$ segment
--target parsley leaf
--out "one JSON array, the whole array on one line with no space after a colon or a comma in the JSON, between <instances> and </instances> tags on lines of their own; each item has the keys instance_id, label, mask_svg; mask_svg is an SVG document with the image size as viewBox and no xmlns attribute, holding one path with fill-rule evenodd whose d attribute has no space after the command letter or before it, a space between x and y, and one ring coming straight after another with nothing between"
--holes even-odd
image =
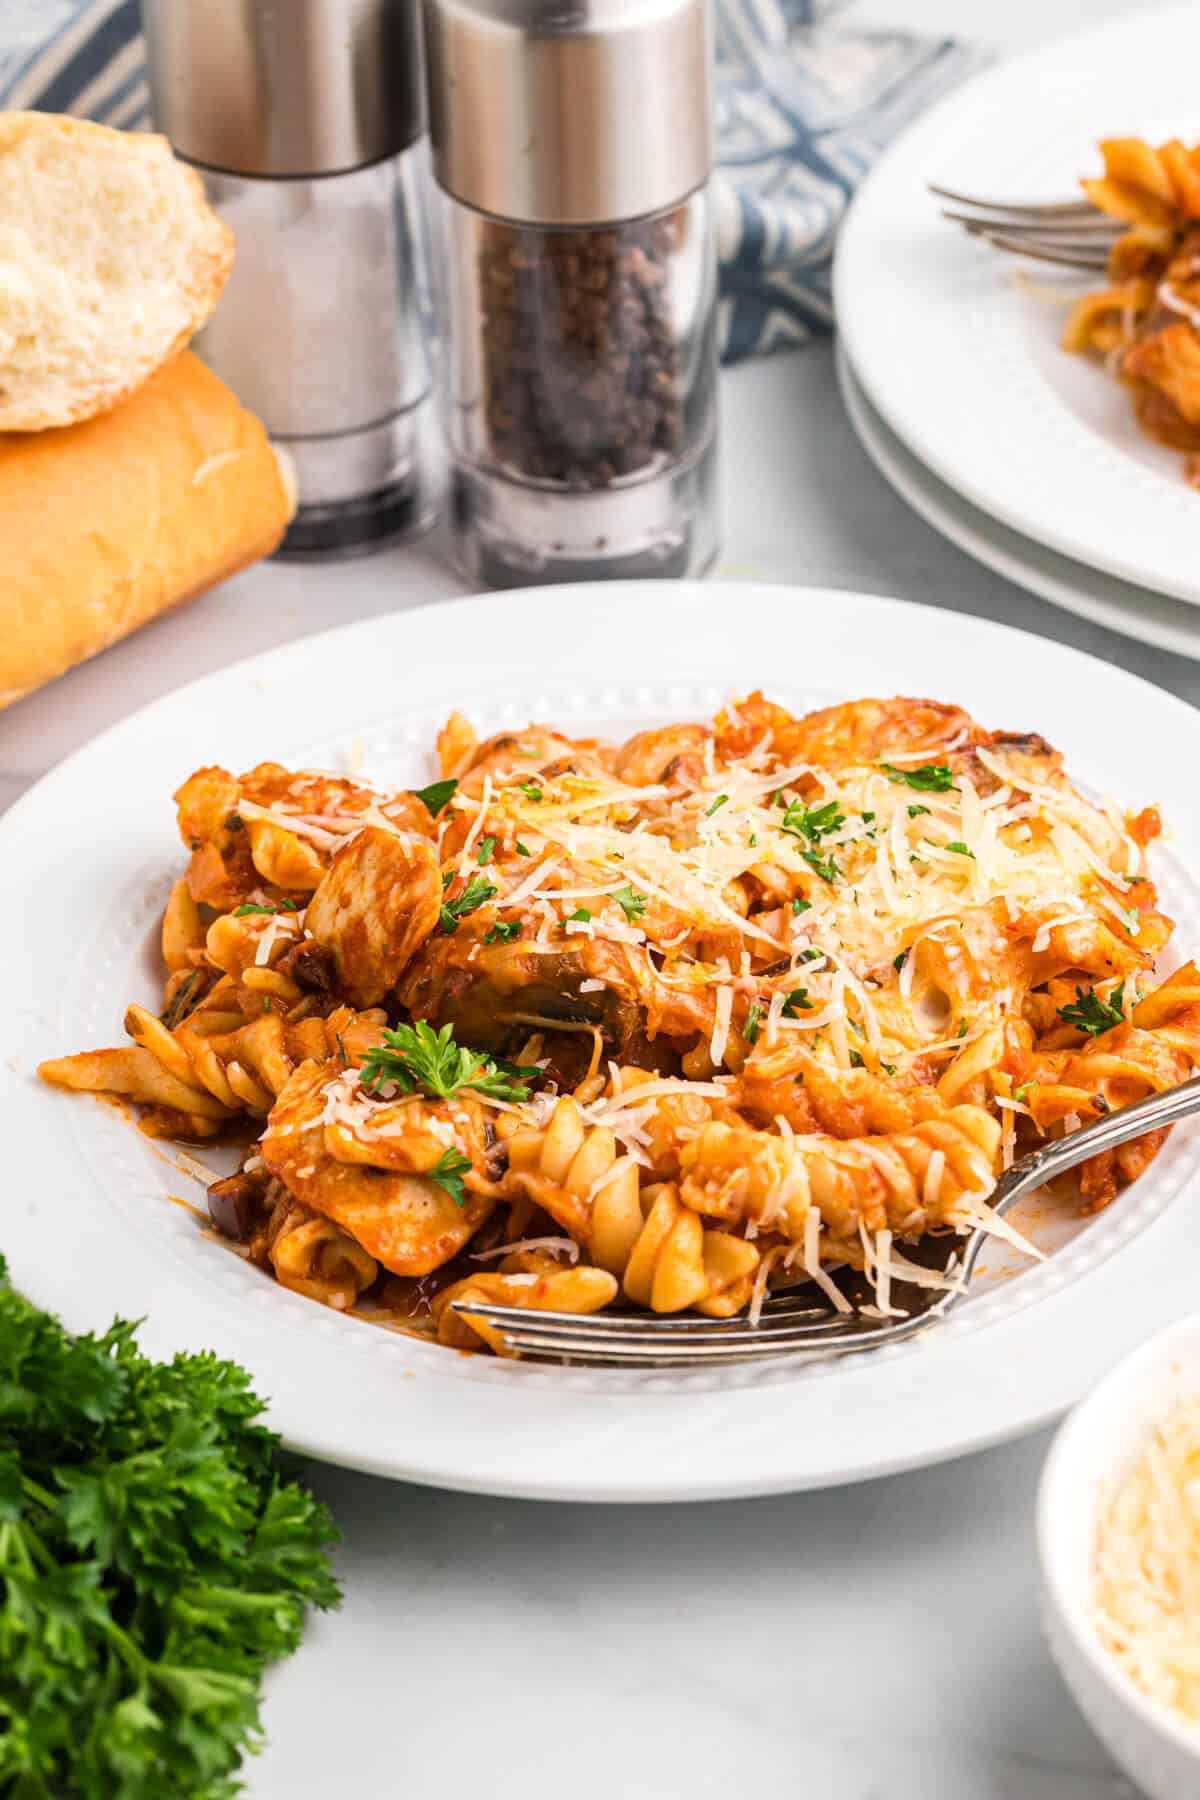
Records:
<instances>
[{"instance_id":1,"label":"parsley leaf","mask_svg":"<svg viewBox=\"0 0 1200 1800\"><path fill-rule=\"evenodd\" d=\"M909 950L902 950L893 960L893 968L898 972L901 970L909 953Z\"/></svg>"},{"instance_id":2,"label":"parsley leaf","mask_svg":"<svg viewBox=\"0 0 1200 1800\"><path fill-rule=\"evenodd\" d=\"M544 790L539 781L531 779L516 784L519 789L530 802L539 803L544 799Z\"/></svg>"},{"instance_id":3,"label":"parsley leaf","mask_svg":"<svg viewBox=\"0 0 1200 1800\"><path fill-rule=\"evenodd\" d=\"M750 1005L742 1031L742 1036L749 1044L754 1045L758 1037L763 1006L760 1001L755 1000Z\"/></svg>"},{"instance_id":4,"label":"parsley leaf","mask_svg":"<svg viewBox=\"0 0 1200 1800\"><path fill-rule=\"evenodd\" d=\"M1123 1009L1124 981L1113 990L1110 1001L1104 1001L1096 993L1094 988L1087 990L1076 986L1076 1002L1057 1009L1059 1018L1090 1036L1097 1036L1121 1024L1124 1018Z\"/></svg>"},{"instance_id":5,"label":"parsley leaf","mask_svg":"<svg viewBox=\"0 0 1200 1800\"><path fill-rule=\"evenodd\" d=\"M517 839L515 845L517 853L522 856L528 857L531 853L521 840Z\"/></svg>"},{"instance_id":6,"label":"parsley leaf","mask_svg":"<svg viewBox=\"0 0 1200 1800\"><path fill-rule=\"evenodd\" d=\"M443 904L440 911L440 927L443 935L453 935L457 930L461 920L496 896L499 891L495 885L480 876L472 876L459 895Z\"/></svg>"},{"instance_id":7,"label":"parsley leaf","mask_svg":"<svg viewBox=\"0 0 1200 1800\"><path fill-rule=\"evenodd\" d=\"M627 920L632 922L638 920L646 910L647 896L637 892L628 883L608 896L621 906Z\"/></svg>"},{"instance_id":8,"label":"parsley leaf","mask_svg":"<svg viewBox=\"0 0 1200 1800\"><path fill-rule=\"evenodd\" d=\"M945 844L945 850L975 860L975 855L963 841L956 840Z\"/></svg>"},{"instance_id":9,"label":"parsley leaf","mask_svg":"<svg viewBox=\"0 0 1200 1800\"><path fill-rule=\"evenodd\" d=\"M454 1039L453 1026L447 1022L438 1032L425 1020L410 1025L401 1023L393 1030L383 1030L383 1043L362 1056L361 1080L364 1086L373 1091L392 1081L407 1095L422 1089L435 1098L449 1099L466 1087L487 1097L514 1102L528 1099L528 1082L541 1072L536 1068L503 1063L460 1045Z\"/></svg>"},{"instance_id":10,"label":"parsley leaf","mask_svg":"<svg viewBox=\"0 0 1200 1800\"><path fill-rule=\"evenodd\" d=\"M907 815L910 819L920 816L930 814L930 808L922 804L909 804L907 807Z\"/></svg>"},{"instance_id":11,"label":"parsley leaf","mask_svg":"<svg viewBox=\"0 0 1200 1800\"><path fill-rule=\"evenodd\" d=\"M592 918L592 914L586 907L580 906L574 913L569 916L565 923L583 922L582 923L590 922Z\"/></svg>"},{"instance_id":12,"label":"parsley leaf","mask_svg":"<svg viewBox=\"0 0 1200 1800\"><path fill-rule=\"evenodd\" d=\"M794 897L791 902L791 910L794 916L798 916L811 909L812 903L800 897Z\"/></svg>"},{"instance_id":13,"label":"parsley leaf","mask_svg":"<svg viewBox=\"0 0 1200 1800\"><path fill-rule=\"evenodd\" d=\"M882 1060L880 1066L889 1076L894 1077L898 1072L897 1066Z\"/></svg>"},{"instance_id":14,"label":"parsley leaf","mask_svg":"<svg viewBox=\"0 0 1200 1800\"><path fill-rule=\"evenodd\" d=\"M428 1170L428 1178L443 1189L453 1200L458 1207L463 1208L466 1203L466 1194L462 1176L472 1168L470 1159L453 1147L446 1150L432 1169Z\"/></svg>"},{"instance_id":15,"label":"parsley leaf","mask_svg":"<svg viewBox=\"0 0 1200 1800\"><path fill-rule=\"evenodd\" d=\"M787 807L779 828L791 834L802 837L810 843L817 843L823 837L841 828L846 821L838 802L834 800L813 809L798 801L792 801Z\"/></svg>"},{"instance_id":16,"label":"parsley leaf","mask_svg":"<svg viewBox=\"0 0 1200 1800\"><path fill-rule=\"evenodd\" d=\"M822 859L816 851L801 851L802 859L816 872L819 877L829 885L833 885L839 877L841 871L835 861L831 858Z\"/></svg>"},{"instance_id":17,"label":"parsley leaf","mask_svg":"<svg viewBox=\"0 0 1200 1800\"><path fill-rule=\"evenodd\" d=\"M798 1012L805 1010L813 1010L814 1004L808 997L808 988L797 988L789 993L786 997L782 1011L784 1016L795 1017Z\"/></svg>"},{"instance_id":18,"label":"parsley leaf","mask_svg":"<svg viewBox=\"0 0 1200 1800\"><path fill-rule=\"evenodd\" d=\"M420 789L412 790L414 797L422 802L432 817L436 818L452 798L458 787L458 780L454 778L447 778Z\"/></svg>"},{"instance_id":19,"label":"parsley leaf","mask_svg":"<svg viewBox=\"0 0 1200 1800\"><path fill-rule=\"evenodd\" d=\"M480 842L477 857L477 866L485 866L492 859L496 846L497 840L494 835L483 836Z\"/></svg>"},{"instance_id":20,"label":"parsley leaf","mask_svg":"<svg viewBox=\"0 0 1200 1800\"><path fill-rule=\"evenodd\" d=\"M522 928L520 920L494 923L485 934L483 941L486 944L512 942L520 936Z\"/></svg>"},{"instance_id":21,"label":"parsley leaf","mask_svg":"<svg viewBox=\"0 0 1200 1800\"><path fill-rule=\"evenodd\" d=\"M708 808L705 815L707 817L711 817L723 806L727 803L729 798L728 794L723 793L718 795L713 802Z\"/></svg>"},{"instance_id":22,"label":"parsley leaf","mask_svg":"<svg viewBox=\"0 0 1200 1800\"><path fill-rule=\"evenodd\" d=\"M0 1784L6 1792L111 1800L232 1795L243 1754L260 1742L260 1686L266 1667L299 1646L309 1607L333 1607L340 1599L327 1554L335 1532L327 1511L275 1464L277 1438L259 1423L263 1407L242 1369L207 1352L156 1364L138 1351L133 1325L117 1321L104 1334L70 1337L58 1321L13 1291L0 1258L0 1360L5 1388L0 1420L0 1691Z\"/></svg>"},{"instance_id":23,"label":"parsley leaf","mask_svg":"<svg viewBox=\"0 0 1200 1800\"><path fill-rule=\"evenodd\" d=\"M851 1048L849 1051L849 1059L851 1067L856 1068L864 1068L864 1060L861 1054L857 1049Z\"/></svg>"},{"instance_id":24,"label":"parsley leaf","mask_svg":"<svg viewBox=\"0 0 1200 1800\"><path fill-rule=\"evenodd\" d=\"M909 770L903 769L884 761L881 765L891 781L896 784L902 783L918 791L927 792L948 792L957 789L952 770L946 765L928 764Z\"/></svg>"},{"instance_id":25,"label":"parsley leaf","mask_svg":"<svg viewBox=\"0 0 1200 1800\"><path fill-rule=\"evenodd\" d=\"M273 904L263 904L247 902L234 909L232 916L238 918L254 915L275 915L279 909Z\"/></svg>"}]
</instances>

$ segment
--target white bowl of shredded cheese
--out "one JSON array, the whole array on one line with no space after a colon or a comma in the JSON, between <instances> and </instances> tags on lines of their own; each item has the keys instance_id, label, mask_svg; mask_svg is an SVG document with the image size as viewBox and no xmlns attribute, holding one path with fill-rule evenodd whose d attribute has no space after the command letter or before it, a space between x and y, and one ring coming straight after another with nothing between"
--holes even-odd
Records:
<instances>
[{"instance_id":1,"label":"white bowl of shredded cheese","mask_svg":"<svg viewBox=\"0 0 1200 1800\"><path fill-rule=\"evenodd\" d=\"M1043 1617L1048 1640L1065 1680L1096 1733L1132 1781L1153 1800L1195 1800L1200 1793L1200 1315L1170 1326L1117 1366L1061 1428L1043 1473L1038 1506L1038 1540L1043 1579Z\"/></svg>"}]
</instances>

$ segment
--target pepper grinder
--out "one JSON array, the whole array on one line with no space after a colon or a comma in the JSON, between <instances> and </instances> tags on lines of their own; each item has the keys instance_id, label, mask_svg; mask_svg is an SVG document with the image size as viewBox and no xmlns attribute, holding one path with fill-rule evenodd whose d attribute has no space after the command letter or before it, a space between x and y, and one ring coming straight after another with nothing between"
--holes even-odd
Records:
<instances>
[{"instance_id":1,"label":"pepper grinder","mask_svg":"<svg viewBox=\"0 0 1200 1800\"><path fill-rule=\"evenodd\" d=\"M433 515L438 457L432 414L426 259L419 176L425 138L418 0L141 0L156 125L203 178L210 201L236 233L235 266L219 307L195 347L292 456L300 504L280 553L297 558L359 553L426 527Z\"/></svg>"},{"instance_id":2,"label":"pepper grinder","mask_svg":"<svg viewBox=\"0 0 1200 1800\"><path fill-rule=\"evenodd\" d=\"M713 165L711 49L707 0L423 0L445 342L439 384L451 466L451 530L456 559L466 574L490 586L703 572L717 555L716 255L709 183Z\"/></svg>"}]
</instances>

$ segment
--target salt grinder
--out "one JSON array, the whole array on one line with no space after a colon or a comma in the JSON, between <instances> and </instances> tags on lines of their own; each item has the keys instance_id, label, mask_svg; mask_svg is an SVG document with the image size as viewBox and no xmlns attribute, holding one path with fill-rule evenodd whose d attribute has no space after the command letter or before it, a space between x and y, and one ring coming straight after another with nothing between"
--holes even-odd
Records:
<instances>
[{"instance_id":1,"label":"salt grinder","mask_svg":"<svg viewBox=\"0 0 1200 1800\"><path fill-rule=\"evenodd\" d=\"M198 167L213 205L236 232L235 266L219 308L195 347L291 455L298 476L299 510L283 544L284 555L313 557L360 552L426 526L432 514L437 461L427 336L428 308L418 163L425 150L418 0L142 0L154 114L178 155Z\"/></svg>"},{"instance_id":2,"label":"salt grinder","mask_svg":"<svg viewBox=\"0 0 1200 1800\"><path fill-rule=\"evenodd\" d=\"M707 0L423 0L446 343L441 376L443 421L451 458L451 525L456 558L467 575L493 586L609 577L695 574L716 557L716 261L709 187L713 158L711 57Z\"/></svg>"}]
</instances>

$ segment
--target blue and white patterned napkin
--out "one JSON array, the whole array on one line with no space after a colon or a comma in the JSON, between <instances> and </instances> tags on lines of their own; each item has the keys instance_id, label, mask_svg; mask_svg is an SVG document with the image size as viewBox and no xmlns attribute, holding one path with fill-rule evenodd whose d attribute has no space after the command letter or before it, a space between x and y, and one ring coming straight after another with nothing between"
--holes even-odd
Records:
<instances>
[{"instance_id":1,"label":"blue and white patterned napkin","mask_svg":"<svg viewBox=\"0 0 1200 1800\"><path fill-rule=\"evenodd\" d=\"M801 342L832 325L830 271L833 241L854 188L885 145L926 106L968 72L976 57L959 42L892 30L847 31L821 21L837 0L716 0L719 175L717 197L722 275L721 341L726 361ZM114 126L144 128L150 123L138 0L3 0L0 4L0 105L82 114Z\"/></svg>"}]
</instances>

